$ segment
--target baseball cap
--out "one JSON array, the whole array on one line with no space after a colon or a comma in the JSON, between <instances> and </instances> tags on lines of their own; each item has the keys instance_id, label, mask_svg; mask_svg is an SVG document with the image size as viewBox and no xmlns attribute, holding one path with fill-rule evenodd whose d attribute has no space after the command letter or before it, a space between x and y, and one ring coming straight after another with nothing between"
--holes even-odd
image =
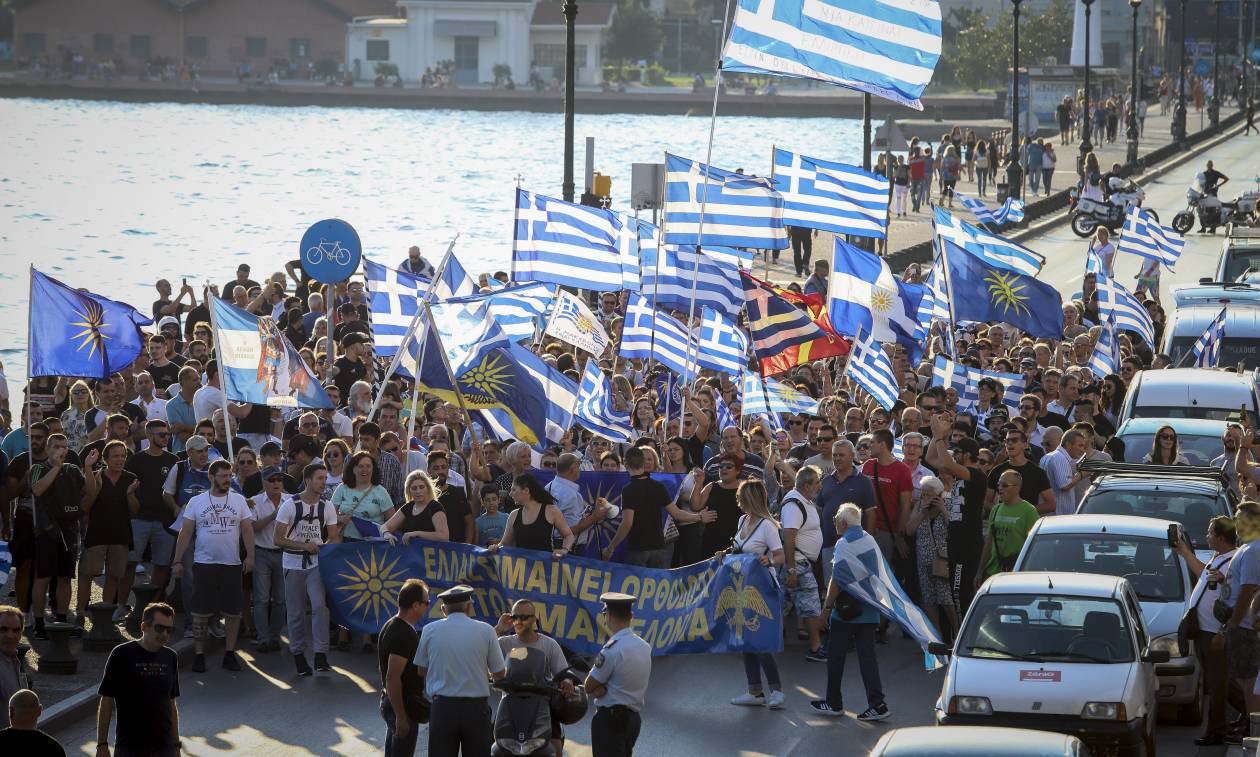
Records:
<instances>
[{"instance_id":1,"label":"baseball cap","mask_svg":"<svg viewBox=\"0 0 1260 757\"><path fill-rule=\"evenodd\" d=\"M199 451L208 449L210 445L208 441L204 437L197 435L192 435L185 443L185 449L190 450Z\"/></svg>"},{"instance_id":2,"label":"baseball cap","mask_svg":"<svg viewBox=\"0 0 1260 757\"><path fill-rule=\"evenodd\" d=\"M261 477L264 481L276 478L283 478L284 472L279 466L266 466L261 472Z\"/></svg>"},{"instance_id":3,"label":"baseball cap","mask_svg":"<svg viewBox=\"0 0 1260 757\"><path fill-rule=\"evenodd\" d=\"M353 331L346 334L342 337L341 343L342 349L347 349L352 346L370 342L370 339L363 333L357 331Z\"/></svg>"},{"instance_id":4,"label":"baseball cap","mask_svg":"<svg viewBox=\"0 0 1260 757\"><path fill-rule=\"evenodd\" d=\"M267 441L259 448L259 454L263 456L282 454L283 452L281 445L273 441Z\"/></svg>"}]
</instances>

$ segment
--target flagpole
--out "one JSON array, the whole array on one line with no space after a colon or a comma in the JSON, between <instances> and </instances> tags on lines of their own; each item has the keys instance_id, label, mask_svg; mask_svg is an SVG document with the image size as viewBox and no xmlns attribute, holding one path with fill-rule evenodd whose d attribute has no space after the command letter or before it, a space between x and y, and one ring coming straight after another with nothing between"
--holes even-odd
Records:
<instances>
[{"instance_id":1,"label":"flagpole","mask_svg":"<svg viewBox=\"0 0 1260 757\"><path fill-rule=\"evenodd\" d=\"M765 274L763 278L768 282L770 275L770 262L771 250L763 250L765 265ZM776 145L772 144L771 150L772 154L770 177L771 187L773 190L774 184Z\"/></svg>"},{"instance_id":2,"label":"flagpole","mask_svg":"<svg viewBox=\"0 0 1260 757\"><path fill-rule=\"evenodd\" d=\"M458 404L463 415L468 424L469 433L473 444L477 443L476 435L473 429L472 419L468 412L463 394L454 373L445 350L441 343L441 339L438 329L433 329L433 336L438 342L438 352L440 356L448 377L451 381ZM431 306L427 299L420 301L424 312L428 314L429 322L432 322ZM418 368L416 379L418 384L420 372ZM454 443L452 439L452 447Z\"/></svg>"},{"instance_id":3,"label":"flagpole","mask_svg":"<svg viewBox=\"0 0 1260 757\"><path fill-rule=\"evenodd\" d=\"M947 253L944 242L937 232L934 213L931 220L933 236L939 250L941 261L941 271L944 282L948 310L950 318L948 343L954 346L952 355L955 362L959 359L957 347L957 341L954 335L955 327L954 298L951 279L949 275L949 267Z\"/></svg>"},{"instance_id":4,"label":"flagpole","mask_svg":"<svg viewBox=\"0 0 1260 757\"><path fill-rule=\"evenodd\" d=\"M327 382L332 380L332 370L336 357L337 342L334 337L336 321L336 313L338 308L336 299L337 293L336 284L325 284L324 289L326 319L326 346L325 375ZM210 296L209 289L203 289L203 299Z\"/></svg>"},{"instance_id":5,"label":"flagpole","mask_svg":"<svg viewBox=\"0 0 1260 757\"><path fill-rule=\"evenodd\" d=\"M513 238L513 249L510 261L510 273L509 278L511 282L515 283L516 265L516 244L517 231L519 224L519 205L521 185L523 178L519 173L515 176L516 186L516 190L514 193L514 220L512 232Z\"/></svg>"},{"instance_id":6,"label":"flagpole","mask_svg":"<svg viewBox=\"0 0 1260 757\"><path fill-rule=\"evenodd\" d=\"M665 237L667 220L668 216L662 211L661 224L658 230L658 237L656 251L655 272L652 305L652 329L650 338L649 355L645 376L650 373L653 365L654 359L657 308L659 307L659 285L661 260L665 253L666 249ZM666 170L663 174L661 192L664 198L668 186L667 175L668 160L666 157ZM641 237L640 239L640 253L641 251ZM668 421L668 412L665 417ZM636 227L636 233L640 231ZM668 410L668 403L665 408Z\"/></svg>"},{"instance_id":7,"label":"flagpole","mask_svg":"<svg viewBox=\"0 0 1260 757\"><path fill-rule=\"evenodd\" d=\"M26 411L25 424L27 432L29 446L29 430L31 423L31 411L33 404L33 366L32 362L33 328L32 312L33 308L33 277L35 270L33 264L29 267L28 286L28 336L26 365L27 369L27 381L25 390L26 398Z\"/></svg>"},{"instance_id":8,"label":"flagpole","mask_svg":"<svg viewBox=\"0 0 1260 757\"><path fill-rule=\"evenodd\" d=\"M409 340L413 338L420 324L421 316L427 309L418 308L381 382L379 391L368 414L369 420L374 417L384 399L384 388L396 371L405 353ZM435 270L434 275L422 297L424 303L429 300L444 271L460 233L458 232L450 242L444 254ZM419 380L419 371L422 364L418 362L416 380ZM419 342L422 351L424 344Z\"/></svg>"},{"instance_id":9,"label":"flagpole","mask_svg":"<svg viewBox=\"0 0 1260 757\"><path fill-rule=\"evenodd\" d=\"M211 321L215 345L215 355L217 362L217 374L220 382L221 408L224 415L224 428L228 453L228 462L234 464L233 437L227 394L225 387L225 359L220 329L217 318L215 304L211 303L208 309Z\"/></svg>"}]
</instances>

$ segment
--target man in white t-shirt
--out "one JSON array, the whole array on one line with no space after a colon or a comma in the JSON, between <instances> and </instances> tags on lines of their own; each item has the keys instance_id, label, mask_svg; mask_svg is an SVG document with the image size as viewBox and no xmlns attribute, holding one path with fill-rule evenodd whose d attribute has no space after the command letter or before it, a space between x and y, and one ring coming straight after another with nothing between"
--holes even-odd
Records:
<instances>
[{"instance_id":1,"label":"man in white t-shirt","mask_svg":"<svg viewBox=\"0 0 1260 757\"><path fill-rule=\"evenodd\" d=\"M291 498L280 506L275 525L275 543L283 550L282 565L284 572L288 630L290 645L298 675L303 677L313 675L305 656L308 640L313 637L314 669L326 672L332 671L326 657L329 647L329 612L318 564L318 555L321 545L340 543L341 539L336 510L330 502L322 499L328 473L323 463L310 463L303 470L303 489L297 498ZM309 606L311 613L309 625L305 615Z\"/></svg>"},{"instance_id":2,"label":"man in white t-shirt","mask_svg":"<svg viewBox=\"0 0 1260 757\"><path fill-rule=\"evenodd\" d=\"M247 501L252 514L255 546L255 567L252 578L253 600L253 616L256 633L255 652L280 651L280 632L285 620L285 589L281 550L273 540L278 512L293 497L284 491L285 475L282 468L269 465L261 471L263 491Z\"/></svg>"},{"instance_id":3,"label":"man in white t-shirt","mask_svg":"<svg viewBox=\"0 0 1260 757\"><path fill-rule=\"evenodd\" d=\"M209 622L216 613L225 618L225 650L222 665L227 670L240 671L240 664L235 652L239 633L243 600L242 573L254 570L254 532L251 512L244 496L232 490L232 465L225 460L216 460L209 465L210 489L189 500L181 519L181 529L177 540L172 570L174 578L181 578L184 569L183 557L195 535L193 568L194 586L191 611L193 622L196 653L192 670L199 673L206 670L204 651ZM244 562L240 556L240 542L245 546Z\"/></svg>"},{"instance_id":4,"label":"man in white t-shirt","mask_svg":"<svg viewBox=\"0 0 1260 757\"><path fill-rule=\"evenodd\" d=\"M148 420L160 419L166 421L166 399L156 396L155 392L156 388L152 376L147 372L141 372L134 377L135 387L138 393L137 399L130 400L130 404L137 406L143 411L144 417Z\"/></svg>"},{"instance_id":5,"label":"man in white t-shirt","mask_svg":"<svg viewBox=\"0 0 1260 757\"><path fill-rule=\"evenodd\" d=\"M205 384L194 393L192 404L195 416L198 421L211 418L214 410L223 408L223 395L220 384L217 360L210 360L205 367Z\"/></svg>"},{"instance_id":6,"label":"man in white t-shirt","mask_svg":"<svg viewBox=\"0 0 1260 757\"><path fill-rule=\"evenodd\" d=\"M795 488L785 496L780 509L784 555L783 584L785 588L784 613L794 607L809 636L810 649L806 656L808 660L826 662L827 656L820 634L822 611L817 581L812 566L821 554L823 539L819 510L813 503L821 489L821 475L817 468L805 465L796 475Z\"/></svg>"}]
</instances>

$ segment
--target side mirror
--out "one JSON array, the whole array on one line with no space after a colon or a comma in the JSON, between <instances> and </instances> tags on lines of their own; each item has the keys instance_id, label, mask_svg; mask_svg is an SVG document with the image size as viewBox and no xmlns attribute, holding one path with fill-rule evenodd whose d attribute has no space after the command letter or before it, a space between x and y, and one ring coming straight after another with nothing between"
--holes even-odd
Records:
<instances>
[{"instance_id":1,"label":"side mirror","mask_svg":"<svg viewBox=\"0 0 1260 757\"><path fill-rule=\"evenodd\" d=\"M952 647L942 642L930 642L926 650L933 655L946 656L952 656Z\"/></svg>"},{"instance_id":2,"label":"side mirror","mask_svg":"<svg viewBox=\"0 0 1260 757\"><path fill-rule=\"evenodd\" d=\"M1142 662L1159 664L1168 663L1170 659L1170 653L1166 650L1148 650L1142 658Z\"/></svg>"}]
</instances>

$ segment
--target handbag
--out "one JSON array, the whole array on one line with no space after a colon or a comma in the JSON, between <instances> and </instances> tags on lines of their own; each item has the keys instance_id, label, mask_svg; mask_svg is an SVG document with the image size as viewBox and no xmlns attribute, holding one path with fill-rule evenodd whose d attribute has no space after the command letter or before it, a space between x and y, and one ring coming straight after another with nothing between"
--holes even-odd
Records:
<instances>
[{"instance_id":1,"label":"handbag","mask_svg":"<svg viewBox=\"0 0 1260 757\"><path fill-rule=\"evenodd\" d=\"M861 615L863 611L862 602L857 599L843 590L840 591L833 609L839 618L845 621L852 621Z\"/></svg>"},{"instance_id":2,"label":"handbag","mask_svg":"<svg viewBox=\"0 0 1260 757\"><path fill-rule=\"evenodd\" d=\"M941 554L941 550L936 541L934 531L932 524L936 518L929 520L928 529L933 545L934 556L931 569L931 573L933 577L944 579L949 579L951 576L950 565L947 557Z\"/></svg>"}]
</instances>

